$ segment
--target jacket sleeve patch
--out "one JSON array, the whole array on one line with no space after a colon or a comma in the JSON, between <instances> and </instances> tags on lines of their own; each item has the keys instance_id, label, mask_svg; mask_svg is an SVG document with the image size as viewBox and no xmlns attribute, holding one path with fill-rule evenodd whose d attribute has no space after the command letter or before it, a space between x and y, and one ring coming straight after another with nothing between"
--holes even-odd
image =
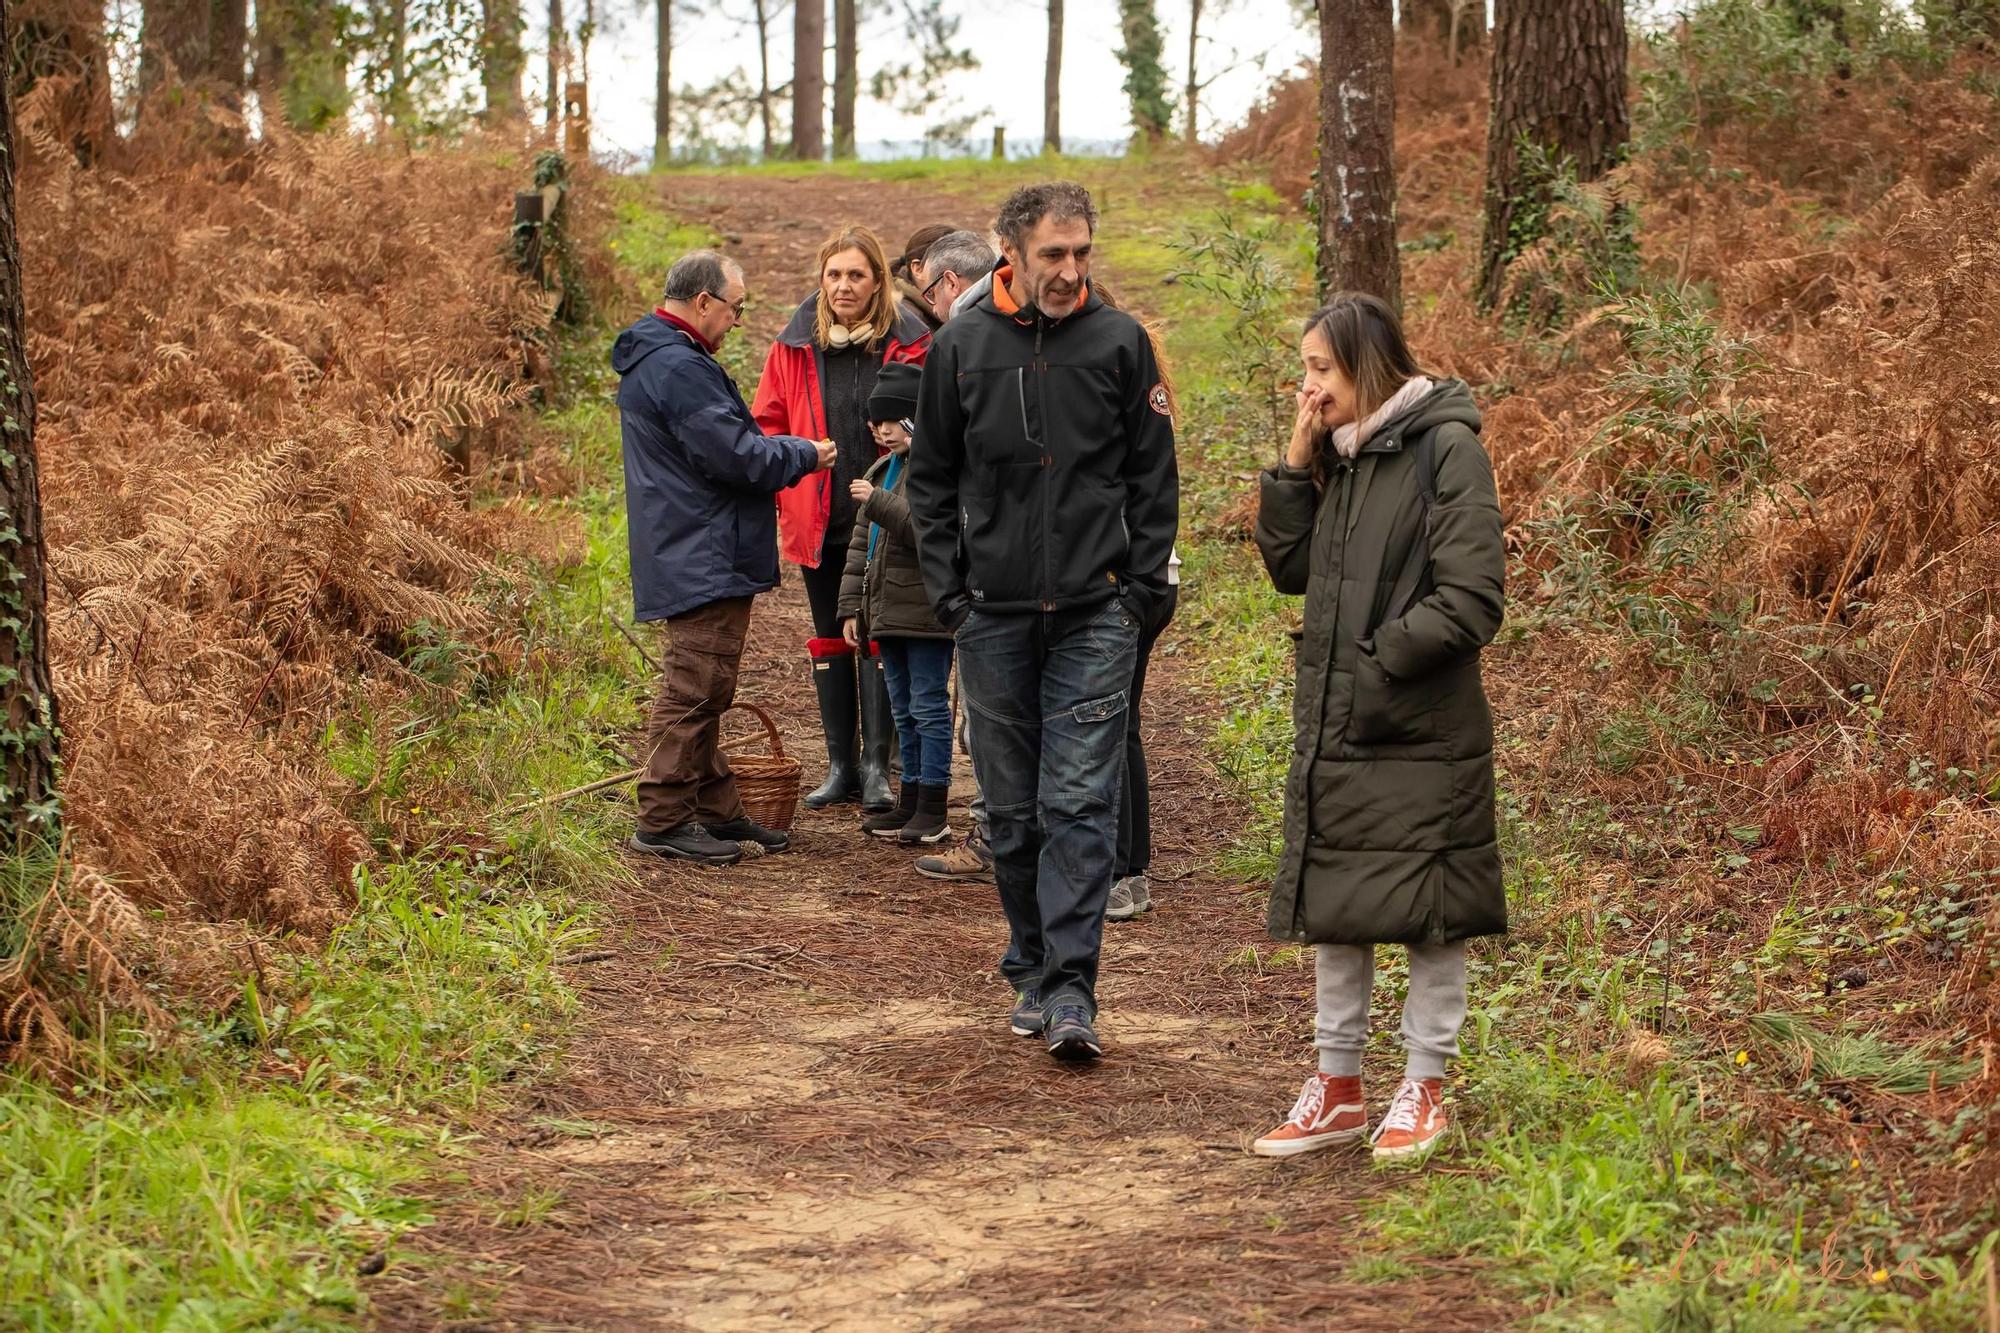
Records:
<instances>
[{"instance_id":1,"label":"jacket sleeve patch","mask_svg":"<svg viewBox=\"0 0 2000 1333\"><path fill-rule=\"evenodd\" d=\"M1148 397L1149 406L1157 413L1163 416L1171 417L1170 400L1164 383L1156 383L1150 391Z\"/></svg>"}]
</instances>

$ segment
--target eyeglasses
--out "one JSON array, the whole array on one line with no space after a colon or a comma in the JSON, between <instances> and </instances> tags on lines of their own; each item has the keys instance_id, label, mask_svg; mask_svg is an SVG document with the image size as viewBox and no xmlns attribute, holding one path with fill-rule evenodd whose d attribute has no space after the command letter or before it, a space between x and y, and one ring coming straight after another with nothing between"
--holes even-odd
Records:
<instances>
[{"instance_id":1,"label":"eyeglasses","mask_svg":"<svg viewBox=\"0 0 2000 1333\"><path fill-rule=\"evenodd\" d=\"M703 293L712 299L727 305L731 311L734 318L740 320L744 315L748 302L747 296L733 303L727 303L721 294L713 291Z\"/></svg>"},{"instance_id":2,"label":"eyeglasses","mask_svg":"<svg viewBox=\"0 0 2000 1333\"><path fill-rule=\"evenodd\" d=\"M951 270L945 270L934 279L920 292L920 297L926 305L931 304L933 293L946 277L954 276Z\"/></svg>"}]
</instances>

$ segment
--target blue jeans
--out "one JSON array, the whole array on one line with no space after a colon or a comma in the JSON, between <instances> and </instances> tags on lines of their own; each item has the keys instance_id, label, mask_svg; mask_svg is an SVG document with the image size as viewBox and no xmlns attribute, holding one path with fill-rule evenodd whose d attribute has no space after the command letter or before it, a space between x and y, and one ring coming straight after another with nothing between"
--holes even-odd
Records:
<instances>
[{"instance_id":1,"label":"blue jeans","mask_svg":"<svg viewBox=\"0 0 2000 1333\"><path fill-rule=\"evenodd\" d=\"M949 785L952 750L951 714L948 689L954 646L951 640L900 636L877 636L890 702L898 735L904 781L942 787Z\"/></svg>"},{"instance_id":2,"label":"blue jeans","mask_svg":"<svg viewBox=\"0 0 2000 1333\"><path fill-rule=\"evenodd\" d=\"M976 611L957 630L962 690L967 708L977 719L973 760L987 803L997 884L1011 939L1000 970L1017 990L1038 992L1045 1010L1066 1002L1081 1003L1093 1016L1104 911L1114 869L1128 693L1133 673L1138 625L1121 603L1113 599L1099 606L1052 613L999 614Z\"/></svg>"}]
</instances>

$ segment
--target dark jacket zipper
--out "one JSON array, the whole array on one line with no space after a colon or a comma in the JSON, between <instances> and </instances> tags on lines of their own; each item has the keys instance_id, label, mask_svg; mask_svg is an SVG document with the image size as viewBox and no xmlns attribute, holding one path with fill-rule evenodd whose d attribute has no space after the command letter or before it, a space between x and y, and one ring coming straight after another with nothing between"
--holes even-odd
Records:
<instances>
[{"instance_id":1,"label":"dark jacket zipper","mask_svg":"<svg viewBox=\"0 0 2000 1333\"><path fill-rule=\"evenodd\" d=\"M1037 375L1037 402L1044 428L1044 438L1035 442L1039 448L1042 473L1043 535L1044 570L1042 608L1045 613L1054 611L1052 563L1052 533L1050 515L1052 507L1052 458L1046 438L1047 411L1045 386L1046 367L1042 359L1042 345L1045 322L1038 309L1032 364Z\"/></svg>"}]
</instances>

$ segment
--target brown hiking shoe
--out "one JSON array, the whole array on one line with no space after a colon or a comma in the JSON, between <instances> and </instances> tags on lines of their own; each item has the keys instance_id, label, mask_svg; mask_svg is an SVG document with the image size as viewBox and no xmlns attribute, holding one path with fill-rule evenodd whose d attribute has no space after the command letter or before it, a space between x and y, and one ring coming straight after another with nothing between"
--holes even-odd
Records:
<instances>
[{"instance_id":1,"label":"brown hiking shoe","mask_svg":"<svg viewBox=\"0 0 2000 1333\"><path fill-rule=\"evenodd\" d=\"M920 857L914 862L917 872L927 877L947 880L982 881L990 882L993 878L992 855L984 843L970 835L963 843L944 853Z\"/></svg>"},{"instance_id":2,"label":"brown hiking shoe","mask_svg":"<svg viewBox=\"0 0 2000 1333\"><path fill-rule=\"evenodd\" d=\"M1309 1076L1286 1122L1255 1140L1250 1149L1257 1155L1278 1157L1306 1153L1358 1141L1366 1131L1366 1111L1359 1077L1338 1077L1315 1073Z\"/></svg>"},{"instance_id":3,"label":"brown hiking shoe","mask_svg":"<svg viewBox=\"0 0 2000 1333\"><path fill-rule=\"evenodd\" d=\"M1433 1148L1448 1130L1448 1121L1442 1106L1441 1080L1404 1078L1374 1137L1373 1155L1378 1160L1410 1157L1424 1154Z\"/></svg>"}]
</instances>

